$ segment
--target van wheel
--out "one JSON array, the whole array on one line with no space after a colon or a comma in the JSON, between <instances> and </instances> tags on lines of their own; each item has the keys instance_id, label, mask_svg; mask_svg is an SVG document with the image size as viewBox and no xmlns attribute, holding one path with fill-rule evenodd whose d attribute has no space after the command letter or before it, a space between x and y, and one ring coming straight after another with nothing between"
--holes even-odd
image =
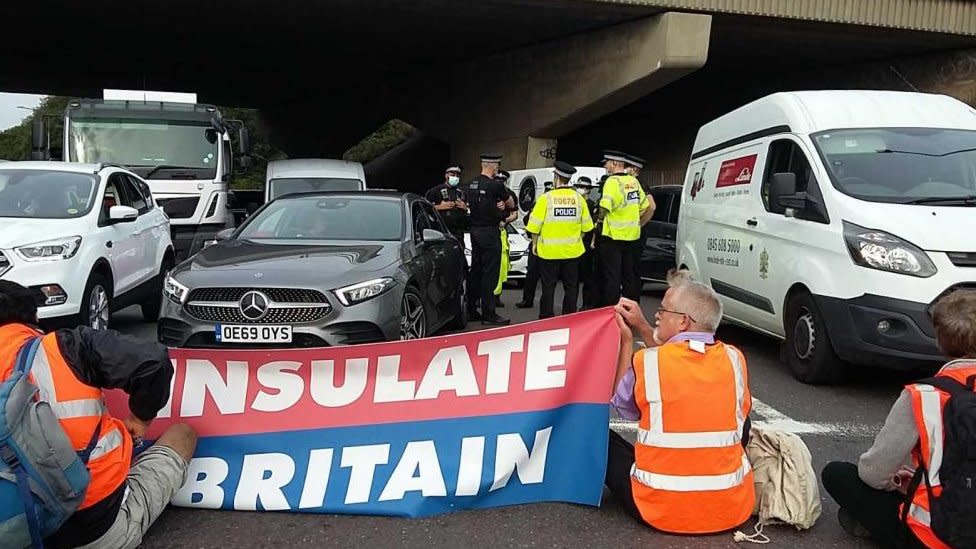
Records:
<instances>
[{"instance_id":1,"label":"van wheel","mask_svg":"<svg viewBox=\"0 0 976 549\"><path fill-rule=\"evenodd\" d=\"M802 382L810 384L830 384L842 381L846 372L845 365L835 353L821 313L809 293L803 292L794 295L787 301L785 326L786 338L784 352L786 360L795 378Z\"/></svg>"},{"instance_id":2,"label":"van wheel","mask_svg":"<svg viewBox=\"0 0 976 549\"><path fill-rule=\"evenodd\" d=\"M164 258L160 266L159 274L156 281L154 281L150 294L141 305L141 310L143 318L145 322L154 322L158 321L161 311L163 295L163 289L166 279L174 266L174 261L171 256L167 255Z\"/></svg>"},{"instance_id":3,"label":"van wheel","mask_svg":"<svg viewBox=\"0 0 976 549\"><path fill-rule=\"evenodd\" d=\"M96 330L104 330L110 328L111 308L111 286L105 278L97 273L91 273L85 288L78 320L78 325L87 326Z\"/></svg>"}]
</instances>

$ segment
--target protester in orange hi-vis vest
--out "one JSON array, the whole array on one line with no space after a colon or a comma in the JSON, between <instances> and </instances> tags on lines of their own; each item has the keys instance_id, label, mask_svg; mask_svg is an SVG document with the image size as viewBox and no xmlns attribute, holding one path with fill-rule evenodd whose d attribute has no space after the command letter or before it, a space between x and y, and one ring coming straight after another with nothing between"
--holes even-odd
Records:
<instances>
[{"instance_id":1,"label":"protester in orange hi-vis vest","mask_svg":"<svg viewBox=\"0 0 976 549\"><path fill-rule=\"evenodd\" d=\"M657 530L681 534L705 534L732 530L750 518L755 502L753 475L745 450L748 437L751 402L745 358L738 349L716 340L714 335L722 316L722 305L712 289L691 279L687 270L670 274L669 287L655 316L657 325L652 329L636 302L622 298L615 309L621 332L621 347L612 405L623 419L640 420L636 446L611 430L606 485L631 515ZM634 336L646 343L647 348L633 353Z\"/></svg>"},{"instance_id":2,"label":"protester in orange hi-vis vest","mask_svg":"<svg viewBox=\"0 0 976 549\"><path fill-rule=\"evenodd\" d=\"M188 426L182 424L170 428L132 462L134 448L139 446L149 424L169 399L173 367L165 347L128 338L112 331L94 330L87 327L57 330L45 335L38 329L37 306L44 299L39 293L12 282L0 280L0 382L11 376L20 351L40 338L29 372L41 400L47 402L75 451L85 455L90 476L84 497L77 509L58 530L44 540L45 547L129 548L138 546L149 527L158 517L185 480L186 470L196 445L196 436ZM112 417L103 404L102 389L120 388L129 394L130 415L123 420Z\"/></svg>"},{"instance_id":3,"label":"protester in orange hi-vis vest","mask_svg":"<svg viewBox=\"0 0 976 549\"><path fill-rule=\"evenodd\" d=\"M834 462L828 464L821 474L824 486L840 507L838 517L844 530L856 537L871 537L883 547L948 549L976 547L976 456L972 451L976 413L976 291L958 290L938 300L932 310L932 321L938 346L949 360L934 377L907 385L893 405L883 426L870 449L861 456L858 464Z\"/></svg>"}]
</instances>

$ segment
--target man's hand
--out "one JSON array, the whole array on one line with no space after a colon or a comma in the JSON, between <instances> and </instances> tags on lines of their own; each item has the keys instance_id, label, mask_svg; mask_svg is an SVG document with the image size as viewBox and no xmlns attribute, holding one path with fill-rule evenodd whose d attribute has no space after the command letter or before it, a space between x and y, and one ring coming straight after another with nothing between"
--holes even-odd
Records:
<instances>
[{"instance_id":1,"label":"man's hand","mask_svg":"<svg viewBox=\"0 0 976 549\"><path fill-rule=\"evenodd\" d=\"M914 471L902 467L895 475L893 479L893 482L897 490L904 495L907 495L907 491L914 476Z\"/></svg>"},{"instance_id":2,"label":"man's hand","mask_svg":"<svg viewBox=\"0 0 976 549\"><path fill-rule=\"evenodd\" d=\"M466 210L468 206L467 205L463 200L457 200L454 202L454 206L458 209Z\"/></svg>"},{"instance_id":3,"label":"man's hand","mask_svg":"<svg viewBox=\"0 0 976 549\"><path fill-rule=\"evenodd\" d=\"M496 203L496 206L498 210L502 211L506 209L506 205L504 201L500 201Z\"/></svg>"},{"instance_id":4,"label":"man's hand","mask_svg":"<svg viewBox=\"0 0 976 549\"><path fill-rule=\"evenodd\" d=\"M620 313L615 313L615 319L619 329L620 329L621 347L630 348L633 346L633 332L625 320Z\"/></svg>"},{"instance_id":5,"label":"man's hand","mask_svg":"<svg viewBox=\"0 0 976 549\"><path fill-rule=\"evenodd\" d=\"M135 416L130 414L123 422L127 430L130 434L135 445L141 444L146 432L148 429L150 422L145 422Z\"/></svg>"},{"instance_id":6,"label":"man's hand","mask_svg":"<svg viewBox=\"0 0 976 549\"><path fill-rule=\"evenodd\" d=\"M656 343L654 336L654 331L640 309L640 305L636 302L626 298L621 298L619 303L613 308L618 314L632 330L633 333L649 345Z\"/></svg>"}]
</instances>

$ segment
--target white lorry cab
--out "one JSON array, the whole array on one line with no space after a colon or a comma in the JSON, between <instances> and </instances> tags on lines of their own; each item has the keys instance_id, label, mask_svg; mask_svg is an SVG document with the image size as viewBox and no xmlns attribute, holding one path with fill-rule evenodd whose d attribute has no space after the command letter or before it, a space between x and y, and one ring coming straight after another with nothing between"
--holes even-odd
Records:
<instances>
[{"instance_id":1,"label":"white lorry cab","mask_svg":"<svg viewBox=\"0 0 976 549\"><path fill-rule=\"evenodd\" d=\"M519 216L513 224L520 232L524 232L523 217L528 213L535 202L536 198L544 194L546 186L552 186L554 178L552 167L510 171L508 187L518 197ZM577 171L571 179L570 184L575 184L582 177L589 177L594 185L598 184L602 176L606 174L605 167L576 167Z\"/></svg>"},{"instance_id":2,"label":"white lorry cab","mask_svg":"<svg viewBox=\"0 0 976 549\"><path fill-rule=\"evenodd\" d=\"M289 159L269 162L267 166L265 188L265 203L283 195L304 192L366 190L364 169L361 163L332 159Z\"/></svg>"},{"instance_id":3,"label":"white lorry cab","mask_svg":"<svg viewBox=\"0 0 976 549\"><path fill-rule=\"evenodd\" d=\"M915 93L868 91L816 91L775 94L755 101L700 128L684 184L677 236L677 262L711 285L721 297L728 321L785 340L784 354L794 375L806 383L840 381L847 362L913 370L943 360L935 342L930 310L936 299L956 289L976 286L976 110L950 97Z\"/></svg>"}]
</instances>

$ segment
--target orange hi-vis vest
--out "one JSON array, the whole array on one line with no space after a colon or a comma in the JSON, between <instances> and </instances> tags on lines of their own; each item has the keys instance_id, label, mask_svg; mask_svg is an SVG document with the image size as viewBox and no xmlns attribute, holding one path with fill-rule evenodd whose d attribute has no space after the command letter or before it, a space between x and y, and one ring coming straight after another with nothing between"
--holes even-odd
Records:
<instances>
[{"instance_id":1,"label":"orange hi-vis vest","mask_svg":"<svg viewBox=\"0 0 976 549\"><path fill-rule=\"evenodd\" d=\"M942 465L944 437L943 432L943 408L951 395L930 385L918 384L905 387L910 395L915 423L919 436L919 442L913 451L913 460L916 468L924 467L928 472L933 495L940 496L943 490L939 473ZM931 527L929 496L924 480L916 490L907 515L907 523L913 533L926 547L936 549L952 549L935 535ZM956 361L946 365L938 375L952 378L965 385L969 376L976 375L976 362L962 367L963 361Z\"/></svg>"},{"instance_id":2,"label":"orange hi-vis vest","mask_svg":"<svg viewBox=\"0 0 976 549\"><path fill-rule=\"evenodd\" d=\"M755 502L752 468L742 444L743 426L751 408L745 358L736 348L719 342L696 349L696 342L685 341L639 351L634 357L635 401L641 413L632 479L633 498L644 520L659 531L684 534L702 534L726 531L741 525L751 516Z\"/></svg>"},{"instance_id":3,"label":"orange hi-vis vest","mask_svg":"<svg viewBox=\"0 0 976 549\"><path fill-rule=\"evenodd\" d=\"M90 507L115 492L124 482L129 471L132 454L132 440L123 423L109 414L103 402L101 390L80 382L62 356L54 332L44 336L32 365L31 378L38 387L41 399L49 404L76 451L84 450L93 438L96 428L100 428L97 443L90 455L88 463L91 479L79 510ZM0 327L0 379L5 379L11 375L18 351L31 338L41 334L23 324L8 324Z\"/></svg>"}]
</instances>

